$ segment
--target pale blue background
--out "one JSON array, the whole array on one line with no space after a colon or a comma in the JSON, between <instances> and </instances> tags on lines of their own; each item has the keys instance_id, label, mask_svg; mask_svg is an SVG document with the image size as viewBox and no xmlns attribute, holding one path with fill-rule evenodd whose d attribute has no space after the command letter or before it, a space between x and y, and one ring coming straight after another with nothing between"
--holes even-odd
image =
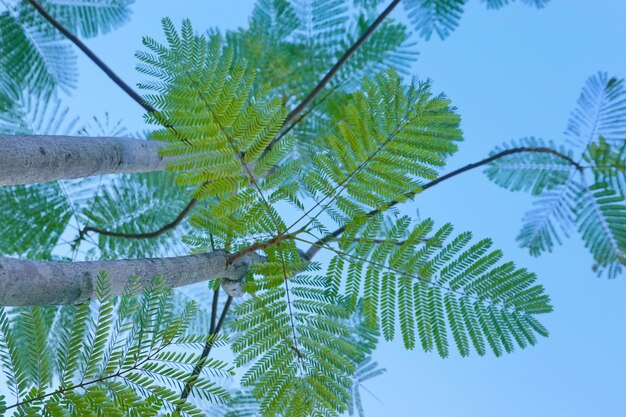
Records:
<instances>
[{"instance_id":1,"label":"pale blue background","mask_svg":"<svg viewBox=\"0 0 626 417\"><path fill-rule=\"evenodd\" d=\"M626 275L615 280L597 279L590 270L592 261L577 237L542 258L531 258L514 244L523 214L533 201L528 195L509 193L490 183L478 170L455 179L424 193L418 201L421 217L432 216L440 223L451 221L458 231L472 230L477 237L491 237L509 258L537 273L554 301L555 312L544 319L552 335L535 347L500 358L480 357L440 359L437 355L405 351L398 343L382 344L375 357L389 372L365 385L378 399L364 393L368 416L529 417L566 417L626 416ZM626 76L626 0L554 0L542 11L516 4L497 11L487 11L478 0L469 2L460 26L447 41L419 42L420 57L412 72L421 77L434 79L434 91L444 91L459 108L466 141L448 167L454 168L482 158L498 143L530 135L561 141L564 128L586 78L600 70L622 78ZM140 0L135 4L132 22L114 33L86 43L132 85L141 78L134 70L134 51L141 47L141 35L161 37L160 18L169 16L179 25L181 18L190 17L197 31L213 26L232 28L246 24L252 5L252 1L168 1ZM132 131L142 129L142 110L81 55L79 88L67 102L84 116L101 115L107 110L114 119L122 118ZM401 18L405 12L396 9L393 16Z\"/></svg>"}]
</instances>

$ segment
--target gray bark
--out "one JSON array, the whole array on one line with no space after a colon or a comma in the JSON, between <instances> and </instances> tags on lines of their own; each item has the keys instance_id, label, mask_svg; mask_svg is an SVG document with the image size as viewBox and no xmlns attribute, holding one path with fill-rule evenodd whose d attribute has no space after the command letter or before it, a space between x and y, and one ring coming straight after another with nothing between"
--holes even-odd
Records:
<instances>
[{"instance_id":1,"label":"gray bark","mask_svg":"<svg viewBox=\"0 0 626 417\"><path fill-rule=\"evenodd\" d=\"M263 258L259 254L252 253L237 259L232 264L228 264L228 253L222 251L170 258L96 261L86 262L50 262L22 260L0 256L0 306L13 306L74 304L94 299L97 276L101 270L106 270L114 295L121 294L131 276L139 276L142 289L149 284L157 274L163 277L165 286L178 287L212 279L220 278L226 290L232 295L241 295L241 283L252 263L262 262Z\"/></svg>"},{"instance_id":2,"label":"gray bark","mask_svg":"<svg viewBox=\"0 0 626 417\"><path fill-rule=\"evenodd\" d=\"M158 155L157 150L162 144L152 141L127 138L98 137L46 136L18 136L0 135L0 186L45 182L63 179L71 179L106 174L163 171L165 167L165 160Z\"/></svg>"}]
</instances>

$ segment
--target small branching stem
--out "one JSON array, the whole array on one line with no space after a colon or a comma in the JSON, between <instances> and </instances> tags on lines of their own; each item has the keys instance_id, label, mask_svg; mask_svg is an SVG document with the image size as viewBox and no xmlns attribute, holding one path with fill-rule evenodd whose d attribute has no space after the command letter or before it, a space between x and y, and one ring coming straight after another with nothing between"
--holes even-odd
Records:
<instances>
[{"instance_id":1,"label":"small branching stem","mask_svg":"<svg viewBox=\"0 0 626 417\"><path fill-rule=\"evenodd\" d=\"M405 193L403 197L410 198L425 190L433 187L445 181L463 173L490 163L500 158L520 153L544 153L554 155L564 160L574 167L578 172L583 172L584 168L577 162L567 155L550 148L544 147L518 147L501 151L479 161L464 166L439 177L436 179L421 186L417 189ZM348 225L344 225L316 241L304 254L305 260L311 260L325 244L336 240L345 230ZM382 208L372 210L365 215L371 217L385 211L399 203L400 202L395 200L387 202Z\"/></svg>"}]
</instances>

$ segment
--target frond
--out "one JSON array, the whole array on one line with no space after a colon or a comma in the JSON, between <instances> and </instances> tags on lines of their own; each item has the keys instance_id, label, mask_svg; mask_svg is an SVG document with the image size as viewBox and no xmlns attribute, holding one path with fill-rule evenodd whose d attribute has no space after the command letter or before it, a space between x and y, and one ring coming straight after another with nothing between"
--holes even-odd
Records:
<instances>
[{"instance_id":1,"label":"frond","mask_svg":"<svg viewBox=\"0 0 626 417\"><path fill-rule=\"evenodd\" d=\"M157 230L175 219L187 204L191 198L184 188L178 187L174 182L171 174L157 172L144 174L127 174L116 177L107 182L97 197L85 200L81 205L83 218L81 219L83 224L117 233L132 234L148 233ZM152 257L169 253L177 253L181 254L185 252L179 241L186 228L170 230L154 238L133 239L98 234L98 246L104 258L127 258Z\"/></svg>"},{"instance_id":2,"label":"frond","mask_svg":"<svg viewBox=\"0 0 626 417\"><path fill-rule=\"evenodd\" d=\"M550 191L543 192L533 204L534 208L525 214L522 229L517 239L521 247L528 248L531 256L537 256L546 251L550 252L556 243L560 245L563 238L568 237L574 225L576 208L583 187L573 175L565 184L561 185Z\"/></svg>"},{"instance_id":3,"label":"frond","mask_svg":"<svg viewBox=\"0 0 626 417\"><path fill-rule=\"evenodd\" d=\"M588 78L583 88L576 107L571 114L565 133L568 142L579 148L586 148L592 141L597 140L600 135L611 144L621 145L626 133L626 91L624 87L624 81L615 77L610 77L605 73L601 72Z\"/></svg>"},{"instance_id":4,"label":"frond","mask_svg":"<svg viewBox=\"0 0 626 417\"><path fill-rule=\"evenodd\" d=\"M82 127L78 117L72 117L69 108L55 95L50 96L36 93L28 89L20 91L11 91L10 96L11 103L9 107L0 111L0 133L15 135L27 135L31 134L50 135L56 134L61 135L76 134Z\"/></svg>"},{"instance_id":5,"label":"frond","mask_svg":"<svg viewBox=\"0 0 626 417\"><path fill-rule=\"evenodd\" d=\"M415 44L409 41L410 33L404 25L391 21L385 20L346 63L329 83L329 89L339 88L350 93L359 87L359 81L368 76L372 77L381 72L385 72L392 68L403 74L407 74L411 64L415 61L418 54L413 48ZM364 15L360 15L358 19L345 30L345 38L340 43L344 50L350 47L367 28L374 18L368 18Z\"/></svg>"},{"instance_id":6,"label":"frond","mask_svg":"<svg viewBox=\"0 0 626 417\"><path fill-rule=\"evenodd\" d=\"M462 356L468 356L472 344L479 355L485 354L485 340L496 356L513 351L515 344L522 348L535 343L535 338L526 334L536 323L535 315L549 312L552 308L542 287L534 284L536 276L523 269L517 269L512 262L500 263L502 252L490 250L492 243L487 238L469 246L472 235L467 231L448 241L452 228L449 224L435 231L431 220L424 221L411 230L405 241L398 241L399 237L407 233L410 222L408 217L401 217L391 229L381 236L382 215L348 225L340 240L338 250L326 246L336 254L328 269L329 289L333 294L345 294L351 305L363 297L366 322L381 328L384 338L392 340L398 328L407 349L413 349L418 341L426 352L436 349L443 358L449 355L449 333ZM538 330L538 334L548 334Z\"/></svg>"},{"instance_id":7,"label":"frond","mask_svg":"<svg viewBox=\"0 0 626 417\"><path fill-rule=\"evenodd\" d=\"M442 39L451 34L458 26L467 0L410 0L405 2L405 6L409 18L420 35L427 40L435 33ZM482 0L486 5L488 9L498 9L510 3L512 3L516 0ZM526 5L541 8L545 6L550 0L522 0Z\"/></svg>"},{"instance_id":8,"label":"frond","mask_svg":"<svg viewBox=\"0 0 626 417\"><path fill-rule=\"evenodd\" d=\"M576 222L579 226L579 231L583 240L593 256L596 263L595 269L600 272L607 271L609 277L614 277L621 272L622 266L626 264L626 224L624 220L626 216L626 207L623 196L606 184L597 183L584 190L581 200L581 204L578 209Z\"/></svg>"},{"instance_id":9,"label":"frond","mask_svg":"<svg viewBox=\"0 0 626 417\"><path fill-rule=\"evenodd\" d=\"M333 202L341 213L334 215L338 222L343 224L369 210L387 207L389 201L403 201L420 189L420 179L432 180L438 176L437 169L445 164L446 157L457 151L456 141L461 139L458 127L459 119L447 98L431 95L428 83L415 83L405 89L398 74L391 70L387 74L381 73L374 79L366 78L363 82L363 91L355 93L333 116L335 123L331 132L325 139L327 150L311 149L312 170L305 173L302 180L304 188L317 203L307 213L317 208L334 210Z\"/></svg>"},{"instance_id":10,"label":"frond","mask_svg":"<svg viewBox=\"0 0 626 417\"><path fill-rule=\"evenodd\" d=\"M45 95L51 93L56 86L67 92L76 85L76 57L69 42L64 39L40 18L35 20L32 15L25 14L13 9L0 13L0 65L2 69L16 85L22 88L30 88Z\"/></svg>"},{"instance_id":11,"label":"frond","mask_svg":"<svg viewBox=\"0 0 626 417\"><path fill-rule=\"evenodd\" d=\"M105 34L120 27L128 21L131 13L130 6L135 0L41 0L40 3L48 13L74 34L82 38L91 38L96 36ZM20 9L20 14L26 16L30 19L41 19L32 6L25 4Z\"/></svg>"},{"instance_id":12,"label":"frond","mask_svg":"<svg viewBox=\"0 0 626 417\"><path fill-rule=\"evenodd\" d=\"M407 0L405 6L409 18L421 36L428 40L434 32L442 39L448 36L459 24L461 17L465 0Z\"/></svg>"},{"instance_id":13,"label":"frond","mask_svg":"<svg viewBox=\"0 0 626 417\"><path fill-rule=\"evenodd\" d=\"M250 363L251 365L242 377L242 385L252 386L252 393L259 401L262 415L304 416L313 415L336 415L346 410L351 398L352 377L358 365L372 349L359 336L355 337L355 329L348 324L349 313L340 300L326 294L324 279L303 274L290 278L287 285L273 288L256 295L236 308L237 318L231 325L237 333L233 348L237 355L236 361L239 366ZM283 273L277 264L275 273ZM273 280L271 272L265 279Z\"/></svg>"},{"instance_id":14,"label":"frond","mask_svg":"<svg viewBox=\"0 0 626 417\"><path fill-rule=\"evenodd\" d=\"M43 183L37 184L8 187L0 187L0 210L3 214L3 231L0 235L0 254L36 259L51 259L52 251L59 241L71 218L72 214L71 207L58 183ZM33 224L42 225L34 228Z\"/></svg>"},{"instance_id":15,"label":"frond","mask_svg":"<svg viewBox=\"0 0 626 417\"><path fill-rule=\"evenodd\" d=\"M224 339L206 335L190 335L185 332L196 314L195 304L187 302L180 313L175 312L170 289L164 288L158 279L140 296L135 295L138 278L132 279L123 295L118 298L112 298L105 272L98 276L96 291L98 299L90 304L57 308L25 308L7 314L7 309L0 310L0 360L10 389L1 389L13 396L0 412L12 409L21 413L31 414L44 409L53 415L81 416L86 415L155 415L159 413L172 412L178 407L183 415L201 415L201 411L189 402L180 399L180 392L200 357L196 354L186 352L190 349L200 349L208 340L220 347L224 343ZM221 403L226 401L228 393L211 379L231 377L233 369L222 361L212 359L207 362L190 395L206 401ZM51 334L55 343L49 343Z\"/></svg>"},{"instance_id":16,"label":"frond","mask_svg":"<svg viewBox=\"0 0 626 417\"><path fill-rule=\"evenodd\" d=\"M250 185L252 176L259 177L267 173L260 170L257 162L265 155L264 150L277 133L285 116L285 110L279 98L268 98L267 91L252 91L255 71L244 62L235 58L232 48L222 48L219 36L212 36L208 41L202 36L195 35L189 21L184 21L180 35L170 20L164 19L163 24L169 46L164 46L149 38L144 38L144 44L151 52L138 52L137 56L141 62L137 68L143 74L154 77L154 81L141 84L142 89L156 93L145 97L160 113L147 115L148 122L170 126L156 131L152 138L171 142L160 149L162 155L179 157L169 165L169 169L179 172L177 179L178 184L198 187L194 194L196 198L214 198L232 194Z\"/></svg>"},{"instance_id":17,"label":"frond","mask_svg":"<svg viewBox=\"0 0 626 417\"><path fill-rule=\"evenodd\" d=\"M534 195L538 195L545 191L552 190L556 187L567 182L575 168L570 162L554 154L547 153L525 152L502 157L490 163L485 171L486 176L500 186L513 191L529 191ZM557 148L553 142L546 142L540 139L531 137L519 140L503 146L497 147L490 155L498 153L507 149L518 148L545 148L552 149L571 158L573 153L562 146Z\"/></svg>"}]
</instances>

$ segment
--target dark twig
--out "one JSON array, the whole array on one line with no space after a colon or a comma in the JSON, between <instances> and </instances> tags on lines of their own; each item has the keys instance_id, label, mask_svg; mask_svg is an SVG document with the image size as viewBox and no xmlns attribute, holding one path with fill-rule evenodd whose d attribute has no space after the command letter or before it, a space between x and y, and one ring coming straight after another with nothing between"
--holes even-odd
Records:
<instances>
[{"instance_id":1,"label":"dark twig","mask_svg":"<svg viewBox=\"0 0 626 417\"><path fill-rule=\"evenodd\" d=\"M89 232L95 232L107 236L131 239L145 239L154 238L178 226L197 203L197 199L192 199L173 221L154 231L142 233L134 233L116 232L89 226L84 227L80 232L78 238L75 240L79 241Z\"/></svg>"},{"instance_id":2,"label":"dark twig","mask_svg":"<svg viewBox=\"0 0 626 417\"><path fill-rule=\"evenodd\" d=\"M434 187L440 183L465 172L490 163L500 158L514 154L521 153L545 153L554 155L566 161L582 173L583 167L578 163L568 156L553 149L545 147L519 147L505 150L477 162L466 165L421 186L417 189L404 193L405 198L411 198L422 191ZM345 230L348 225L344 225L316 241L304 254L305 260L311 260L323 246L329 242L336 240ZM384 211L398 204L400 202L395 200L386 203L382 208L372 210L365 215L371 217Z\"/></svg>"},{"instance_id":3,"label":"dark twig","mask_svg":"<svg viewBox=\"0 0 626 417\"><path fill-rule=\"evenodd\" d=\"M204 366L205 362L209 355L214 345L214 339L210 338L206 343L198 361L187 382L181 394L181 400L187 399ZM233 300L233 296L228 296L217 324L212 330L211 335L217 335L220 331L223 325L226 315L229 310Z\"/></svg>"},{"instance_id":4,"label":"dark twig","mask_svg":"<svg viewBox=\"0 0 626 417\"><path fill-rule=\"evenodd\" d=\"M131 87L126 83L109 67L91 50L76 36L66 28L52 16L35 0L27 0L36 10L39 14L76 46L90 59L117 85L129 96L149 113L155 113L158 111L148 103Z\"/></svg>"},{"instance_id":5,"label":"dark twig","mask_svg":"<svg viewBox=\"0 0 626 417\"><path fill-rule=\"evenodd\" d=\"M294 119L316 98L329 82L339 71L345 64L348 60L371 35L400 2L400 0L393 0L357 40L354 44L352 44L335 64L318 83L314 88L287 116L283 123L283 126L289 126ZM277 136L270 143L266 149L265 153L269 152L281 136Z\"/></svg>"}]
</instances>

